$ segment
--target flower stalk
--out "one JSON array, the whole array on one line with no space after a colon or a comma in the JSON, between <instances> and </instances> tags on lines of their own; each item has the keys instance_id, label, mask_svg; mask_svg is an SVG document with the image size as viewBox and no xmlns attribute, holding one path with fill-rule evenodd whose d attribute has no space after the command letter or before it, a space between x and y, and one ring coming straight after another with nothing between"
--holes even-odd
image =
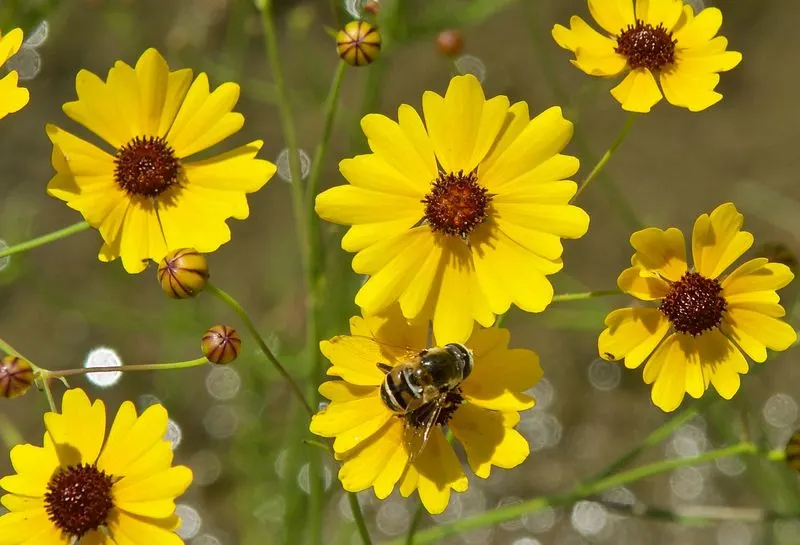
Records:
<instances>
[{"instance_id":1,"label":"flower stalk","mask_svg":"<svg viewBox=\"0 0 800 545\"><path fill-rule=\"evenodd\" d=\"M630 131L637 116L635 113L629 113L619 133L611 145L601 157L587 176L579 186L571 201L575 201L604 168L613 155L616 150L625 139Z\"/></svg>"},{"instance_id":2,"label":"flower stalk","mask_svg":"<svg viewBox=\"0 0 800 545\"><path fill-rule=\"evenodd\" d=\"M1 250L0 251L0 258L24 252L68 237L74 234L87 230L91 227L85 220L60 229Z\"/></svg>"}]
</instances>

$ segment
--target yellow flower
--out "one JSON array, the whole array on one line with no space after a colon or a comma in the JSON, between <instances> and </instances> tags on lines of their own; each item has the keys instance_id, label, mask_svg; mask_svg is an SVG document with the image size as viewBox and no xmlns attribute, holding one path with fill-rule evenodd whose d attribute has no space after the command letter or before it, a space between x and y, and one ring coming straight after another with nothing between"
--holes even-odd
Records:
<instances>
[{"instance_id":1,"label":"yellow flower","mask_svg":"<svg viewBox=\"0 0 800 545\"><path fill-rule=\"evenodd\" d=\"M409 444L404 437L405 418L415 418L419 427L424 409L419 408L405 416L394 413L382 400L380 391L386 375L377 363L393 366L411 361L427 346L428 324L409 325L395 304L385 315L351 318L351 336L339 336L321 343L321 351L333 363L327 374L343 379L323 383L318 391L332 402L312 418L310 429L314 434L335 438L333 445L336 458L343 461L338 477L346 490L356 492L372 487L378 498L385 499L397 484L404 498L417 491L424 506L430 513L441 513L447 506L451 490L462 492L467 490L468 482L456 455L441 429L445 423L463 448L472 471L479 477L488 479L492 466L510 469L522 463L530 452L525 437L513 429L520 419L518 412L532 407L535 400L521 392L532 387L543 376L538 357L532 350L508 348L509 331L496 328L476 328L465 345L473 352L473 368L459 387L447 394L446 403L424 449L409 462ZM446 345L446 338L438 344Z\"/></svg>"},{"instance_id":2,"label":"yellow flower","mask_svg":"<svg viewBox=\"0 0 800 545\"><path fill-rule=\"evenodd\" d=\"M18 87L19 74L16 70L12 70L0 80L0 119L11 113L21 110L29 101L29 93L27 89ZM21 29L17 28L4 35L0 32L0 66L2 66L14 55L18 52L22 44L23 38L23 33Z\"/></svg>"},{"instance_id":3,"label":"yellow flower","mask_svg":"<svg viewBox=\"0 0 800 545\"><path fill-rule=\"evenodd\" d=\"M89 224L98 229L104 241L98 259L108 262L120 256L127 272L136 273L143 271L149 259L159 261L168 251L180 248L193 248L202 253L212 252L231 238L227 218L246 219L249 214L246 194L259 190L275 173L276 167L269 162L253 158L264 144L260 140L212 157L189 162L188 157L211 147L240 130L244 122L243 115L232 111L239 97L239 85L226 82L210 93L207 75L203 72L192 82L192 70L186 69L171 72L166 62L155 49L148 49L133 68L119 60L109 71L106 83L87 70L80 71L76 79L78 100L64 105L63 110L68 116L107 142L113 149L112 154L54 125L48 125L47 133L53 144L52 162L57 173L48 184L48 193L80 212Z\"/></svg>"},{"instance_id":4,"label":"yellow flower","mask_svg":"<svg viewBox=\"0 0 800 545\"><path fill-rule=\"evenodd\" d=\"M725 276L725 271L753 245L753 234L741 230L743 218L732 203L726 203L696 219L692 236L693 269L688 268L683 233L675 228L666 229L648 228L634 233L629 240L636 251L631 260L632 265L617 278L621 290L643 301L659 301L659 308L641 307L618 309L608 315L598 342L599 354L607 360L624 360L626 368L635 369L648 359L642 375L646 384L653 384L651 396L655 405L668 412L678 408L686 393L699 399L711 384L724 399L731 399L740 387L740 375L748 372L748 363L741 351L757 362L765 362L768 349L782 351L790 347L797 339L796 331L781 319L785 314L776 291L789 283L795 276L786 265L770 262L765 258L750 259Z\"/></svg>"},{"instance_id":5,"label":"yellow flower","mask_svg":"<svg viewBox=\"0 0 800 545\"><path fill-rule=\"evenodd\" d=\"M551 32L558 45L573 52L576 58L571 62L587 74L598 76L616 76L628 70L624 80L610 91L624 110L646 113L662 99L662 93L671 104L694 111L704 110L720 100L722 95L714 91L719 81L719 72L727 71L738 65L742 57L739 52L727 51L728 39L716 35L722 23L722 14L718 8L705 8L695 16L692 7L677 0L588 0L590 12L595 20L610 36L602 36L576 15L570 18L570 29L556 24ZM656 75L660 81L661 91L656 81Z\"/></svg>"},{"instance_id":6,"label":"yellow flower","mask_svg":"<svg viewBox=\"0 0 800 545\"><path fill-rule=\"evenodd\" d=\"M91 402L81 389L72 389L64 393L61 413L47 412L44 417L46 431L42 447L27 444L15 446L11 452L11 461L17 474L0 479L0 486L8 492L0 501L10 512L0 517L0 545L68 545L79 539L81 545L176 545L184 543L174 532L179 522L175 514L174 499L185 491L192 479L192 472L184 466L171 467L173 457L170 443L164 440L168 420L166 410L160 405L151 406L138 417L132 402L122 403L106 440L106 412L102 401Z\"/></svg>"},{"instance_id":7,"label":"yellow flower","mask_svg":"<svg viewBox=\"0 0 800 545\"><path fill-rule=\"evenodd\" d=\"M496 315L508 310L512 302L525 311L540 312L552 301L553 289L546 277L562 269L562 237L579 238L588 230L589 216L581 209L567 204L576 191L576 183L564 180L578 171L579 160L559 153L571 139L573 124L563 118L560 108L552 107L531 120L526 102L510 105L505 95L486 100L478 79L471 75L453 77L444 98L428 90L421 101L426 124L410 105L400 105L397 122L378 114L365 115L361 124L373 153L341 161L340 170L350 184L325 191L316 198L316 210L323 219L352 226L342 240L343 249L357 253L352 261L355 272L371 276L358 293L355 301L367 315L379 313L398 300L406 318L424 320L432 316L435 336L461 343L468 337L475 321L490 327Z\"/></svg>"}]
</instances>

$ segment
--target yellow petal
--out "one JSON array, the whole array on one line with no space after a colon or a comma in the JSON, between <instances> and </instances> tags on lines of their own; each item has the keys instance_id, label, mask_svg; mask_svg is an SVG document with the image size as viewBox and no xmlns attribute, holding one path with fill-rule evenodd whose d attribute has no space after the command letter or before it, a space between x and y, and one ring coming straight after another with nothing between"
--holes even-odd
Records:
<instances>
[{"instance_id":1,"label":"yellow petal","mask_svg":"<svg viewBox=\"0 0 800 545\"><path fill-rule=\"evenodd\" d=\"M651 397L654 404L666 412L672 412L681 404L686 392L686 370L688 363L679 341L679 334L672 334L656 350L646 364L643 377L646 383L653 382Z\"/></svg>"},{"instance_id":2,"label":"yellow petal","mask_svg":"<svg viewBox=\"0 0 800 545\"><path fill-rule=\"evenodd\" d=\"M563 150L570 140L574 129L572 123L563 117L561 107L551 107L529 121L525 127L507 147L488 165L482 164L478 171L478 177L482 185L494 193L500 193L502 186L528 173Z\"/></svg>"},{"instance_id":3,"label":"yellow petal","mask_svg":"<svg viewBox=\"0 0 800 545\"><path fill-rule=\"evenodd\" d=\"M154 518L162 518L170 516L174 511L174 499L184 493L192 481L193 476L191 470L184 466L177 466L147 475L140 475L135 477L127 476L115 483L113 488L114 502L116 507L129 513Z\"/></svg>"},{"instance_id":4,"label":"yellow petal","mask_svg":"<svg viewBox=\"0 0 800 545\"><path fill-rule=\"evenodd\" d=\"M394 196L400 195L419 200L430 190L431 184L436 179L436 171L423 167L419 176L413 176L411 169L398 170L398 165L393 166L390 157L385 154L390 151L382 149L383 155L375 154L362 155L342 160L339 164L339 169L341 173L353 186ZM408 148L414 144L403 140L402 134L393 137ZM376 130L377 134L383 135L390 131L384 130L380 131ZM319 207L319 195L316 202Z\"/></svg>"},{"instance_id":5,"label":"yellow petal","mask_svg":"<svg viewBox=\"0 0 800 545\"><path fill-rule=\"evenodd\" d=\"M228 82L221 85L211 93L209 89L209 82L205 73L201 73L192 84L165 138L178 158L184 158L215 145L240 130L244 122L244 117L240 114L232 111L238 101L240 89L237 84Z\"/></svg>"},{"instance_id":6,"label":"yellow petal","mask_svg":"<svg viewBox=\"0 0 800 545\"><path fill-rule=\"evenodd\" d=\"M637 20L641 20L645 23L657 28L660 24L668 31L672 31L681 16L683 9L683 4L682 0L636 0L635 9L635 15Z\"/></svg>"},{"instance_id":7,"label":"yellow petal","mask_svg":"<svg viewBox=\"0 0 800 545\"><path fill-rule=\"evenodd\" d=\"M579 48L585 50L588 54L596 56L602 56L613 52L616 45L614 40L599 33L590 26L581 18L577 16L572 16L569 21L570 25L569 30L561 25L555 25L552 31L553 38L560 47L576 52Z\"/></svg>"},{"instance_id":8,"label":"yellow petal","mask_svg":"<svg viewBox=\"0 0 800 545\"><path fill-rule=\"evenodd\" d=\"M624 110L639 113L648 113L654 105L658 103L662 98L662 94L652 73L646 68L638 68L633 70L615 87L611 91L612 96L619 102Z\"/></svg>"},{"instance_id":9,"label":"yellow petal","mask_svg":"<svg viewBox=\"0 0 800 545\"><path fill-rule=\"evenodd\" d=\"M183 540L173 531L175 524L175 518L155 519L130 514L117 510L114 517L109 521L109 532L117 545L184 545Z\"/></svg>"},{"instance_id":10,"label":"yellow petal","mask_svg":"<svg viewBox=\"0 0 800 545\"><path fill-rule=\"evenodd\" d=\"M686 68L685 63L681 63L671 70L662 71L660 75L660 82L666 98L673 105L686 108L694 112L701 111L722 100L722 95L713 90L719 82L719 75L711 72L694 72Z\"/></svg>"},{"instance_id":11,"label":"yellow petal","mask_svg":"<svg viewBox=\"0 0 800 545\"><path fill-rule=\"evenodd\" d=\"M530 120L529 112L527 103L521 101L511 105L506 114L506 122L493 146L479 166L479 173L487 171L492 168L494 163L517 138L527 126Z\"/></svg>"},{"instance_id":12,"label":"yellow petal","mask_svg":"<svg viewBox=\"0 0 800 545\"><path fill-rule=\"evenodd\" d=\"M492 311L497 314L505 312L512 302L527 312L541 312L551 303L553 294L553 287L545 276L548 272L542 270L541 264L544 260L531 252L525 247L510 238L500 229L486 229L482 237L473 241L473 258L478 280L489 301Z\"/></svg>"},{"instance_id":13,"label":"yellow petal","mask_svg":"<svg viewBox=\"0 0 800 545\"><path fill-rule=\"evenodd\" d=\"M428 341L429 331L429 325L426 321L409 322L403 315L398 305L392 305L384 311L378 314L364 314L364 318L354 316L350 321L351 335L373 338L379 344L381 352L391 362L404 361L408 356L409 351L416 353L430 345Z\"/></svg>"},{"instance_id":14,"label":"yellow petal","mask_svg":"<svg viewBox=\"0 0 800 545\"><path fill-rule=\"evenodd\" d=\"M505 113L508 109L508 100L504 97L497 97L492 104L487 104L480 82L471 74L452 77L444 98L430 91L423 94L423 107L425 122L439 162L445 172L471 171L483 157L491 144L496 138L505 118ZM484 118L485 108L489 110Z\"/></svg>"},{"instance_id":15,"label":"yellow petal","mask_svg":"<svg viewBox=\"0 0 800 545\"><path fill-rule=\"evenodd\" d=\"M743 216L738 211L733 203L726 203L717 207L710 215L706 214L701 215L695 222L692 239L692 245L694 264L696 271L709 278L716 278L724 272L730 265L753 245L753 234L741 230L743 223Z\"/></svg>"},{"instance_id":16,"label":"yellow petal","mask_svg":"<svg viewBox=\"0 0 800 545\"><path fill-rule=\"evenodd\" d=\"M404 316L413 317L431 314L434 302L431 293L438 284L436 275L441 275L442 270L446 263L444 259L444 244L433 244L416 273L400 296L398 300Z\"/></svg>"},{"instance_id":17,"label":"yellow petal","mask_svg":"<svg viewBox=\"0 0 800 545\"><path fill-rule=\"evenodd\" d=\"M353 269L360 274L372 274L356 295L356 302L366 313L375 314L396 302L415 277L417 271L431 251L434 244L434 237L427 226L420 226L384 244L376 244L358 253L353 260Z\"/></svg>"},{"instance_id":18,"label":"yellow petal","mask_svg":"<svg viewBox=\"0 0 800 545\"><path fill-rule=\"evenodd\" d=\"M370 148L393 172L390 178L403 178L403 184L419 194L425 194L438 174L437 167L432 151L432 143L425 132L418 114L410 106L402 105L398 111L398 123L385 116L377 114L369 114L362 119L361 127L367 137ZM376 180L374 183L384 185L390 181L380 182ZM341 163L342 173L347 177Z\"/></svg>"},{"instance_id":19,"label":"yellow petal","mask_svg":"<svg viewBox=\"0 0 800 545\"><path fill-rule=\"evenodd\" d=\"M49 520L46 511L42 510L17 512L8 513L0 516L0 545L70 545L71 539L62 535L55 526Z\"/></svg>"},{"instance_id":20,"label":"yellow petal","mask_svg":"<svg viewBox=\"0 0 800 545\"><path fill-rule=\"evenodd\" d=\"M192 82L193 73L191 69L182 69L174 72L170 72L167 79L167 86L165 96L160 114L160 117L155 134L162 136L166 135L170 129L178 113L190 87Z\"/></svg>"},{"instance_id":21,"label":"yellow petal","mask_svg":"<svg viewBox=\"0 0 800 545\"><path fill-rule=\"evenodd\" d=\"M47 124L46 129L47 134L53 145L58 147L66 159L66 165L57 165L68 167L70 174L76 178L75 182L78 184L78 190L82 189L81 179L88 176L90 183L100 176L108 176L113 173L115 168L114 157L90 143L52 124Z\"/></svg>"},{"instance_id":22,"label":"yellow petal","mask_svg":"<svg viewBox=\"0 0 800 545\"><path fill-rule=\"evenodd\" d=\"M451 490L462 491L467 490L468 482L454 451L439 429L432 431L431 437L423 452L418 456L407 473L406 478L416 479L416 484L420 499L428 512L432 514L440 514L447 506ZM411 492L401 482L401 491L406 496Z\"/></svg>"},{"instance_id":23,"label":"yellow petal","mask_svg":"<svg viewBox=\"0 0 800 545\"><path fill-rule=\"evenodd\" d=\"M627 58L614 52L605 56L594 56L587 53L582 49L579 49L576 54L576 58L570 62L584 72L590 75L607 77L619 74L627 67Z\"/></svg>"},{"instance_id":24,"label":"yellow petal","mask_svg":"<svg viewBox=\"0 0 800 545\"><path fill-rule=\"evenodd\" d=\"M96 75L86 70L80 70L76 77L76 88L78 100L64 104L62 109L67 116L99 136L115 148L120 148L135 136L133 129L129 124L128 118L121 116L118 101L118 97L111 93L106 84Z\"/></svg>"},{"instance_id":25,"label":"yellow petal","mask_svg":"<svg viewBox=\"0 0 800 545\"><path fill-rule=\"evenodd\" d=\"M588 4L592 16L599 25L611 35L617 35L629 25L636 25L632 0L589 0Z\"/></svg>"},{"instance_id":26,"label":"yellow petal","mask_svg":"<svg viewBox=\"0 0 800 545\"><path fill-rule=\"evenodd\" d=\"M788 349L797 341L797 334L794 328L783 321L752 309L745 305L729 308L724 316L723 327L728 335L754 360L758 362L764 362L767 356L766 349L781 351Z\"/></svg>"},{"instance_id":27,"label":"yellow petal","mask_svg":"<svg viewBox=\"0 0 800 545\"><path fill-rule=\"evenodd\" d=\"M352 453L347 456L340 469L338 475L344 489L351 492L358 492L366 489L376 484L380 485L381 493L385 492L387 488L392 489L399 479L408 459L408 455L403 445L403 423L398 419L393 419L381 430L363 443Z\"/></svg>"},{"instance_id":28,"label":"yellow petal","mask_svg":"<svg viewBox=\"0 0 800 545\"><path fill-rule=\"evenodd\" d=\"M534 400L523 392L531 388L542 378L543 374L538 355L533 351L525 349L515 349L509 350L503 347L499 347L487 354L476 354L473 371L462 384L462 394L474 405L499 411L519 411L534 407ZM491 331L507 331L491 327Z\"/></svg>"},{"instance_id":29,"label":"yellow petal","mask_svg":"<svg viewBox=\"0 0 800 545\"><path fill-rule=\"evenodd\" d=\"M81 545L118 545L113 539L102 531L98 530L91 530L82 537L80 541Z\"/></svg>"},{"instance_id":30,"label":"yellow petal","mask_svg":"<svg viewBox=\"0 0 800 545\"><path fill-rule=\"evenodd\" d=\"M721 283L723 290L722 295L726 298L740 294L777 290L786 286L794 279L794 275L787 265L776 263L769 263L766 258L756 258L743 263L725 278Z\"/></svg>"},{"instance_id":31,"label":"yellow petal","mask_svg":"<svg viewBox=\"0 0 800 545\"><path fill-rule=\"evenodd\" d=\"M702 10L684 25L675 31L673 38L677 41L676 48L679 50L687 49L699 46L709 41L717 34L722 23L722 13L718 8L710 7Z\"/></svg>"},{"instance_id":32,"label":"yellow petal","mask_svg":"<svg viewBox=\"0 0 800 545\"><path fill-rule=\"evenodd\" d=\"M656 228L647 228L636 232L631 235L630 241L636 252L636 258L640 266L650 271L658 273L662 277L673 282L678 281L687 269L685 243L684 237L681 231L675 228L664 230Z\"/></svg>"},{"instance_id":33,"label":"yellow petal","mask_svg":"<svg viewBox=\"0 0 800 545\"><path fill-rule=\"evenodd\" d=\"M10 454L11 462L14 469L26 482L26 495L35 497L44 496L48 482L60 464L56 450L49 435L45 435L45 447L38 447L28 444L17 445L12 448Z\"/></svg>"},{"instance_id":34,"label":"yellow petal","mask_svg":"<svg viewBox=\"0 0 800 545\"><path fill-rule=\"evenodd\" d=\"M195 187L200 187L216 191L208 194L208 198L221 199L231 199L235 196L239 197L243 203L246 211L246 203L242 193L251 193L259 190L272 178L276 171L276 166L270 162L254 158L264 144L260 139L226 152L203 160L184 163L184 172L188 183ZM231 215L240 219L247 218L247 212L239 212Z\"/></svg>"},{"instance_id":35,"label":"yellow petal","mask_svg":"<svg viewBox=\"0 0 800 545\"><path fill-rule=\"evenodd\" d=\"M343 185L331 188L317 196L316 203L316 210L322 219L335 223L347 225L405 219L408 230L424 216L424 206L418 198L380 192L349 185Z\"/></svg>"},{"instance_id":36,"label":"yellow petal","mask_svg":"<svg viewBox=\"0 0 800 545\"><path fill-rule=\"evenodd\" d=\"M445 245L442 257L442 271L439 283L435 286L430 295L435 301L433 316L433 333L438 343L462 343L468 339L472 332L475 320L487 327L493 324L495 318L484 290L480 277L477 273L471 250L460 240L448 239Z\"/></svg>"},{"instance_id":37,"label":"yellow petal","mask_svg":"<svg viewBox=\"0 0 800 545\"><path fill-rule=\"evenodd\" d=\"M73 388L65 392L62 400L61 413L46 413L44 417L46 428L58 450L59 459L64 466L74 465L79 463L92 464L97 460L104 441L106 424L105 407L102 400L96 400L92 404L84 391L78 388Z\"/></svg>"},{"instance_id":38,"label":"yellow petal","mask_svg":"<svg viewBox=\"0 0 800 545\"><path fill-rule=\"evenodd\" d=\"M107 473L119 476L127 475L129 466L158 443L162 442L167 428L168 414L162 405L153 405L149 407L137 418L133 406L129 403L124 403L119 409L110 433L108 441L98 461L98 467Z\"/></svg>"},{"instance_id":39,"label":"yellow petal","mask_svg":"<svg viewBox=\"0 0 800 545\"><path fill-rule=\"evenodd\" d=\"M334 437L334 450L338 453L344 453L354 448L380 431L390 419L395 418L393 414L384 404L377 388L373 388L370 394L363 397L346 401L332 402L312 418L310 429L315 434L326 437Z\"/></svg>"},{"instance_id":40,"label":"yellow petal","mask_svg":"<svg viewBox=\"0 0 800 545\"><path fill-rule=\"evenodd\" d=\"M611 312L606 318L605 322L606 328L600 335L598 339L598 352L602 358L611 361L624 359L625 367L632 369L637 368L653 352L669 330L670 323L658 309L646 308L623 308Z\"/></svg>"},{"instance_id":41,"label":"yellow petal","mask_svg":"<svg viewBox=\"0 0 800 545\"><path fill-rule=\"evenodd\" d=\"M681 349L687 362L687 393L698 399L705 391L710 383L728 400L738 390L739 382L738 374L748 373L748 365L742 354L720 330L716 329L702 333L695 338L688 335L677 335ZM729 377L732 372L736 378Z\"/></svg>"},{"instance_id":42,"label":"yellow petal","mask_svg":"<svg viewBox=\"0 0 800 545\"><path fill-rule=\"evenodd\" d=\"M44 510L44 502L45 500L43 496L33 497L14 495L16 494L6 494L0 497L0 503L9 511L27 511Z\"/></svg>"},{"instance_id":43,"label":"yellow petal","mask_svg":"<svg viewBox=\"0 0 800 545\"><path fill-rule=\"evenodd\" d=\"M669 284L661 278L649 274L639 267L630 267L622 272L617 280L618 287L623 291L641 300L648 301L664 299L669 291Z\"/></svg>"},{"instance_id":44,"label":"yellow petal","mask_svg":"<svg viewBox=\"0 0 800 545\"><path fill-rule=\"evenodd\" d=\"M23 31L19 28L15 28L0 37L0 65L5 64L8 59L19 51L23 41L24 35Z\"/></svg>"},{"instance_id":45,"label":"yellow petal","mask_svg":"<svg viewBox=\"0 0 800 545\"><path fill-rule=\"evenodd\" d=\"M153 48L149 48L142 55L137 62L135 69L140 94L141 108L141 133L148 135L162 135L158 132L161 122L162 112L166 98L169 78L169 68L164 58Z\"/></svg>"},{"instance_id":46,"label":"yellow petal","mask_svg":"<svg viewBox=\"0 0 800 545\"><path fill-rule=\"evenodd\" d=\"M470 404L460 406L448 424L457 440L461 443L466 453L469 464L473 472L480 478L489 478L492 465L506 469L510 469L519 465L528 457L530 450L528 443L523 436L516 431L504 426L503 414L495 411L489 411Z\"/></svg>"},{"instance_id":47,"label":"yellow petal","mask_svg":"<svg viewBox=\"0 0 800 545\"><path fill-rule=\"evenodd\" d=\"M530 203L509 203L499 200L494 205L499 218L517 225L557 235L561 237L575 239L581 237L587 232L590 220L588 214L582 209L576 206L565 204L561 205Z\"/></svg>"},{"instance_id":48,"label":"yellow petal","mask_svg":"<svg viewBox=\"0 0 800 545\"><path fill-rule=\"evenodd\" d=\"M345 234L341 242L341 246L345 251L357 253L371 246L387 240L394 240L409 230L413 224L409 224L408 218L402 217L403 218L386 221L382 221L351 226Z\"/></svg>"},{"instance_id":49,"label":"yellow petal","mask_svg":"<svg viewBox=\"0 0 800 545\"><path fill-rule=\"evenodd\" d=\"M15 70L0 79L0 119L11 113L14 113L22 109L29 101L30 95L27 89L18 87L18 79L19 75Z\"/></svg>"}]
</instances>

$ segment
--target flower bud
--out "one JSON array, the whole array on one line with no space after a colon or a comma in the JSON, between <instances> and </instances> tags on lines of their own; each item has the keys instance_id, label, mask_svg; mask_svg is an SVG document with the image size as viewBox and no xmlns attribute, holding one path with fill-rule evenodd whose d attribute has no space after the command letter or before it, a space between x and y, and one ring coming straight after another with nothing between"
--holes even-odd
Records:
<instances>
[{"instance_id":1,"label":"flower bud","mask_svg":"<svg viewBox=\"0 0 800 545\"><path fill-rule=\"evenodd\" d=\"M377 28L362 20L350 21L337 35L337 52L344 61L353 66L363 66L371 63L379 56L381 47L381 36Z\"/></svg>"},{"instance_id":2,"label":"flower bud","mask_svg":"<svg viewBox=\"0 0 800 545\"><path fill-rule=\"evenodd\" d=\"M0 362L0 397L11 399L22 395L29 389L34 380L34 375L33 370L29 362L22 358L14 356L5 356Z\"/></svg>"},{"instance_id":3,"label":"flower bud","mask_svg":"<svg viewBox=\"0 0 800 545\"><path fill-rule=\"evenodd\" d=\"M207 260L204 255L193 249L183 248L168 253L161 261L158 268L157 274L162 290L169 296L176 299L183 299L195 296L203 290L207 284L209 276Z\"/></svg>"},{"instance_id":4,"label":"flower bud","mask_svg":"<svg viewBox=\"0 0 800 545\"><path fill-rule=\"evenodd\" d=\"M378 1L374 0L371 0L366 3L364 7L364 11L374 16L378 16L380 9L380 5Z\"/></svg>"},{"instance_id":5,"label":"flower bud","mask_svg":"<svg viewBox=\"0 0 800 545\"><path fill-rule=\"evenodd\" d=\"M223 325L216 325L207 330L202 338L201 344L201 348L204 355L209 361L215 364L225 365L234 361L238 356L241 346L241 339L235 329L229 326Z\"/></svg>"},{"instance_id":6,"label":"flower bud","mask_svg":"<svg viewBox=\"0 0 800 545\"><path fill-rule=\"evenodd\" d=\"M436 39L437 47L441 53L449 57L454 57L459 55L462 51L464 42L462 34L458 30L452 29L446 29L439 33Z\"/></svg>"}]
</instances>

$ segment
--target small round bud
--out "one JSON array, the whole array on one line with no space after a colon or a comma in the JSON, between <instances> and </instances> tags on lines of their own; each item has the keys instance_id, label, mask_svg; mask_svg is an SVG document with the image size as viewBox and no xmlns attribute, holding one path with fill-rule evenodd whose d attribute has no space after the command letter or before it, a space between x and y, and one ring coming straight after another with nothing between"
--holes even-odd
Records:
<instances>
[{"instance_id":1,"label":"small round bud","mask_svg":"<svg viewBox=\"0 0 800 545\"><path fill-rule=\"evenodd\" d=\"M11 399L23 395L30 387L34 380L34 375L33 370L29 362L24 359L14 356L5 356L0 362L0 397Z\"/></svg>"},{"instance_id":2,"label":"small round bud","mask_svg":"<svg viewBox=\"0 0 800 545\"><path fill-rule=\"evenodd\" d=\"M241 339L235 329L229 326L223 325L216 325L207 330L202 338L201 348L204 355L211 363L223 365L233 362L238 356L241 346Z\"/></svg>"},{"instance_id":3,"label":"small round bud","mask_svg":"<svg viewBox=\"0 0 800 545\"><path fill-rule=\"evenodd\" d=\"M378 16L380 9L380 5L378 1L374 0L371 0L366 3L364 7L364 11L373 15L374 16Z\"/></svg>"},{"instance_id":4,"label":"small round bud","mask_svg":"<svg viewBox=\"0 0 800 545\"><path fill-rule=\"evenodd\" d=\"M363 66L371 63L379 56L381 47L381 36L377 28L362 20L350 21L337 35L337 53L344 61L353 66Z\"/></svg>"},{"instance_id":5,"label":"small round bud","mask_svg":"<svg viewBox=\"0 0 800 545\"><path fill-rule=\"evenodd\" d=\"M205 256L193 249L184 248L172 251L165 256L161 261L158 268L157 274L162 290L169 296L176 299L182 299L194 297L204 289L209 278L208 265Z\"/></svg>"},{"instance_id":6,"label":"small round bud","mask_svg":"<svg viewBox=\"0 0 800 545\"><path fill-rule=\"evenodd\" d=\"M439 33L436 39L437 47L441 53L449 57L455 57L459 55L463 48L464 42L462 34L458 30L452 29L446 29Z\"/></svg>"}]
</instances>

